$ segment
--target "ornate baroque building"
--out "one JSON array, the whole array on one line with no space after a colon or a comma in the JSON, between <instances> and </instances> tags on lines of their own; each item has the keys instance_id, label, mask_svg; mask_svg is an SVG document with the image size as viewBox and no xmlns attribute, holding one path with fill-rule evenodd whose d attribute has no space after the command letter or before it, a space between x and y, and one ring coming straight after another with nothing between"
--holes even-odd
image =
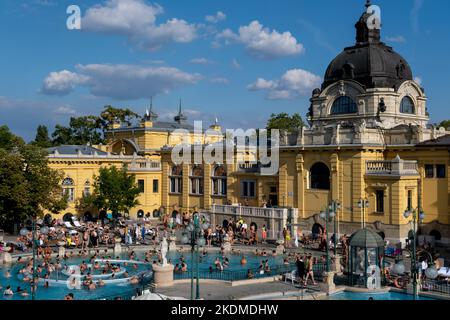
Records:
<instances>
[{"instance_id":1,"label":"ornate baroque building","mask_svg":"<svg viewBox=\"0 0 450 320\"><path fill-rule=\"evenodd\" d=\"M51 150L49 157L52 166L64 170L67 176L62 187L76 199L88 188L100 166L128 164L129 170L134 173L143 191L140 199L141 205L129 213L133 216L156 212L168 214L179 211L193 211L202 210L210 212L215 223L221 223L225 217L242 215L251 223L268 226L271 236L278 237L284 225L305 233L316 232L326 226L319 213L335 200L341 204L336 217L336 232L349 234L363 227L371 228L394 242L404 242L412 228L411 219L403 217L405 210L425 212L425 217L419 224L419 233L441 242L450 242L450 132L430 125L427 111L425 90L414 80L411 68L405 59L381 41L381 30L367 28L368 13L364 12L356 24L356 43L346 48L328 65L322 86L313 91L308 118L310 126L293 133L281 135L279 174L268 176L262 175L260 163L233 162L201 163L175 165L171 158L172 147L182 141L174 129L182 128L188 130L191 144L206 148L209 143L221 141L222 137L218 134L214 139L195 134L181 113L170 123L156 121L156 114L149 110L140 126L131 128L114 125L108 133L109 145L100 148L65 146ZM271 203L275 208L261 209L263 203ZM219 133L221 129L217 123L210 127ZM247 204L243 207L226 205L231 204ZM329 226L329 232L334 232L334 223ZM73 204L67 212L75 213Z\"/></svg>"}]
</instances>

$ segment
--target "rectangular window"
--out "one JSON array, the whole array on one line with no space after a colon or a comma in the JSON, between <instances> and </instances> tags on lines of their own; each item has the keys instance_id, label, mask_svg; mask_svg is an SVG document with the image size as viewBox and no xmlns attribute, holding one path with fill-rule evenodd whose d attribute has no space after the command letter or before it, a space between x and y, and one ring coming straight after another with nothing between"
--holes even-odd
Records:
<instances>
[{"instance_id":1,"label":"rectangular window","mask_svg":"<svg viewBox=\"0 0 450 320\"><path fill-rule=\"evenodd\" d=\"M227 194L227 186L226 184L227 180L222 178L213 178L212 181L213 195L218 196L226 196Z\"/></svg>"},{"instance_id":2,"label":"rectangular window","mask_svg":"<svg viewBox=\"0 0 450 320\"><path fill-rule=\"evenodd\" d=\"M90 194L90 187L85 187L83 193L85 197L89 196Z\"/></svg>"},{"instance_id":3,"label":"rectangular window","mask_svg":"<svg viewBox=\"0 0 450 320\"><path fill-rule=\"evenodd\" d=\"M439 165L436 165L436 177L439 178L446 178L446 166L441 164L437 164Z\"/></svg>"},{"instance_id":4,"label":"rectangular window","mask_svg":"<svg viewBox=\"0 0 450 320\"><path fill-rule=\"evenodd\" d=\"M153 181L153 193L158 193L159 191L159 180L155 179Z\"/></svg>"},{"instance_id":5,"label":"rectangular window","mask_svg":"<svg viewBox=\"0 0 450 320\"><path fill-rule=\"evenodd\" d=\"M145 191L145 181L143 180L138 180L138 188L140 193L144 193Z\"/></svg>"},{"instance_id":6,"label":"rectangular window","mask_svg":"<svg viewBox=\"0 0 450 320\"><path fill-rule=\"evenodd\" d=\"M170 192L173 193L178 194L182 193L182 178L178 178L172 177L170 179Z\"/></svg>"},{"instance_id":7,"label":"rectangular window","mask_svg":"<svg viewBox=\"0 0 450 320\"><path fill-rule=\"evenodd\" d=\"M434 166L432 165L425 165L425 177L428 178L434 178Z\"/></svg>"},{"instance_id":8,"label":"rectangular window","mask_svg":"<svg viewBox=\"0 0 450 320\"><path fill-rule=\"evenodd\" d=\"M74 188L64 188L63 191L63 195L66 196L67 194L67 201L70 202L74 202L75 198L75 192Z\"/></svg>"},{"instance_id":9,"label":"rectangular window","mask_svg":"<svg viewBox=\"0 0 450 320\"><path fill-rule=\"evenodd\" d=\"M407 207L408 211L412 211L413 207L412 202L412 190L408 190L407 193Z\"/></svg>"},{"instance_id":10,"label":"rectangular window","mask_svg":"<svg viewBox=\"0 0 450 320\"><path fill-rule=\"evenodd\" d=\"M201 178L191 178L191 194L198 195L202 195L203 193L203 179Z\"/></svg>"},{"instance_id":11,"label":"rectangular window","mask_svg":"<svg viewBox=\"0 0 450 320\"><path fill-rule=\"evenodd\" d=\"M249 180L251 181L242 181L241 184L241 196L245 198L255 198L256 192L256 183L257 182Z\"/></svg>"},{"instance_id":12,"label":"rectangular window","mask_svg":"<svg viewBox=\"0 0 450 320\"><path fill-rule=\"evenodd\" d=\"M376 212L379 213L384 213L384 191L382 190L377 190L376 193Z\"/></svg>"}]
</instances>

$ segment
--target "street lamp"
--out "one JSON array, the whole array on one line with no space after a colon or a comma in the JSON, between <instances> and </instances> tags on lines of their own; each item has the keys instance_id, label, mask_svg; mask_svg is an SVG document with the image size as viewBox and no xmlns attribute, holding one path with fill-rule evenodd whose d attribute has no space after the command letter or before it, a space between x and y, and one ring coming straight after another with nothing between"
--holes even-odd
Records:
<instances>
[{"instance_id":1,"label":"street lamp","mask_svg":"<svg viewBox=\"0 0 450 320\"><path fill-rule=\"evenodd\" d=\"M368 199L360 199L358 202L358 206L361 210L362 208L362 229L365 229L365 209L369 208L369 206L370 204Z\"/></svg>"},{"instance_id":2,"label":"street lamp","mask_svg":"<svg viewBox=\"0 0 450 320\"><path fill-rule=\"evenodd\" d=\"M341 209L341 205L339 200L333 200L330 206L330 209L332 213L333 211L335 215L334 222L334 255L336 258L337 252L337 231L336 233L337 227L337 211Z\"/></svg>"},{"instance_id":3,"label":"street lamp","mask_svg":"<svg viewBox=\"0 0 450 320\"><path fill-rule=\"evenodd\" d=\"M330 272L330 264L329 249L328 230L328 220L332 219L335 217L336 213L333 211L331 206L328 206L324 212L323 210L320 214L320 217L325 220L326 224L325 230L326 236L326 268L327 272Z\"/></svg>"},{"instance_id":4,"label":"street lamp","mask_svg":"<svg viewBox=\"0 0 450 320\"><path fill-rule=\"evenodd\" d=\"M33 273L32 275L33 277L31 290L32 294L32 300L36 300L35 299L37 284L36 279L38 278L37 275L37 266L36 261L37 249L36 228L36 218L35 216L32 220L32 249L33 269ZM27 228L22 228L19 232L21 236L26 236L29 232ZM48 234L49 230L48 227L45 226L40 229L40 233L46 235L44 234Z\"/></svg>"},{"instance_id":5,"label":"street lamp","mask_svg":"<svg viewBox=\"0 0 450 320\"><path fill-rule=\"evenodd\" d=\"M195 262L196 268L196 300L200 299L199 280L199 247L204 246L206 242L203 236L203 231L209 229L209 224L205 222L206 223L201 224L198 213L194 214L193 221L187 226L186 231L182 238L183 243L190 244L191 248L191 300L195 299L194 298L194 274L193 270L194 262L194 250L197 253Z\"/></svg>"},{"instance_id":6,"label":"street lamp","mask_svg":"<svg viewBox=\"0 0 450 320\"><path fill-rule=\"evenodd\" d=\"M407 208L404 213L405 220L412 216L413 227L412 231L413 235L413 245L411 254L412 258L412 266L411 271L413 279L413 288L414 300L416 299L417 293L417 273L418 273L416 245L417 239L417 235L416 231L418 222L424 220L425 214L420 206L417 208L412 210L409 208Z\"/></svg>"}]
</instances>

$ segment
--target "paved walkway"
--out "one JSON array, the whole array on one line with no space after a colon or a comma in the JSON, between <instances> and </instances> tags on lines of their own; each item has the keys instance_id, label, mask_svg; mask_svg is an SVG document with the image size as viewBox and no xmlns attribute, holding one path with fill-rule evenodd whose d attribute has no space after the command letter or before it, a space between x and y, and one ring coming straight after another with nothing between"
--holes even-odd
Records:
<instances>
[{"instance_id":1,"label":"paved walkway","mask_svg":"<svg viewBox=\"0 0 450 320\"><path fill-rule=\"evenodd\" d=\"M233 287L229 284L203 283L200 280L200 298L206 300L237 300L248 297L253 297L256 299L261 300L265 298L264 295L266 295L274 293L281 298L283 294L288 298L295 294L299 295L301 298L301 289L295 287L288 283L285 283L281 281L238 286ZM191 287L190 283L181 283L169 288L161 288L156 290L156 292L167 296L190 298L191 291ZM305 300L317 299L320 295L319 292L311 291L310 293L304 292L303 296ZM195 281L194 283L194 291L195 289Z\"/></svg>"}]
</instances>

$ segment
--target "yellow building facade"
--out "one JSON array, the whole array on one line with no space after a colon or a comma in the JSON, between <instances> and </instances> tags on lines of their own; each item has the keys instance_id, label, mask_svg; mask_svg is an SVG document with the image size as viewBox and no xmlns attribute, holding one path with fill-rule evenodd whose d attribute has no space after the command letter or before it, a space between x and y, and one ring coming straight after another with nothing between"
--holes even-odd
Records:
<instances>
[{"instance_id":1,"label":"yellow building facade","mask_svg":"<svg viewBox=\"0 0 450 320\"><path fill-rule=\"evenodd\" d=\"M163 214L202 211L210 213L213 223L221 224L224 218L244 216L247 221L260 227L265 224L273 238L279 237L283 227L290 227L303 233L317 233L324 229L326 224L319 214L334 202L340 204L335 221L329 222L328 231L348 235L362 228L370 228L392 242L404 242L412 228L411 217L405 218L405 211L423 213L418 232L424 240L450 243L450 132L430 125L427 111L425 90L414 80L412 71L406 60L381 41L381 30L367 28L368 13L364 13L356 24L356 44L344 49L329 65L325 73L323 85L312 92L308 119L309 125L294 132L282 132L279 144L279 170L274 175L264 175L261 162L226 160L213 162L197 161L193 151L189 156L190 160L180 164L173 161L173 150L181 143L199 147L203 151L213 144L223 144L237 152L234 145L229 146L222 135L217 121L209 128L217 135L207 135L187 124L180 110L173 122L158 122L152 110L148 111L139 127L123 127L116 123L107 134L108 144L88 151L50 150L49 160L52 167L62 170L75 184L74 199L80 197L101 166L121 165L126 164L144 186L139 206L129 212L133 217L149 213L153 217ZM76 213L72 203L67 212ZM70 180L64 180L62 187L66 188Z\"/></svg>"}]
</instances>

